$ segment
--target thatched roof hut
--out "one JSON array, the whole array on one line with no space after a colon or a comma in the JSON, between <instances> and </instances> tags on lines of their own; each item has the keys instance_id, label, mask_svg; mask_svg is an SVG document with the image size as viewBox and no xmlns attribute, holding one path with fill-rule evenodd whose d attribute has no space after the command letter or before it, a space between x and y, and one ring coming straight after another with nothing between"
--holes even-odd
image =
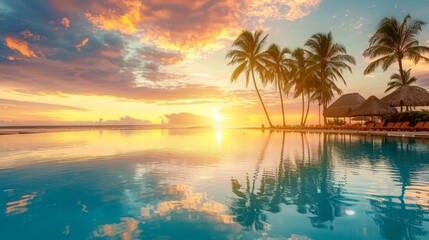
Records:
<instances>
[{"instance_id":1,"label":"thatched roof hut","mask_svg":"<svg viewBox=\"0 0 429 240\"><path fill-rule=\"evenodd\" d=\"M355 116L379 116L383 115L394 114L398 112L395 108L391 107L376 97L375 96L371 96L363 103L358 107L354 109L352 115Z\"/></svg>"},{"instance_id":2,"label":"thatched roof hut","mask_svg":"<svg viewBox=\"0 0 429 240\"><path fill-rule=\"evenodd\" d=\"M383 102L390 106L395 106L393 107L402 106L429 106L429 92L423 88L415 86L403 86L386 96L381 99Z\"/></svg>"},{"instance_id":3,"label":"thatched roof hut","mask_svg":"<svg viewBox=\"0 0 429 240\"><path fill-rule=\"evenodd\" d=\"M354 109L361 105L365 100L359 93L352 93L348 94L344 94L339 98L326 109L324 113L324 116L329 117L350 117L353 110Z\"/></svg>"}]
</instances>

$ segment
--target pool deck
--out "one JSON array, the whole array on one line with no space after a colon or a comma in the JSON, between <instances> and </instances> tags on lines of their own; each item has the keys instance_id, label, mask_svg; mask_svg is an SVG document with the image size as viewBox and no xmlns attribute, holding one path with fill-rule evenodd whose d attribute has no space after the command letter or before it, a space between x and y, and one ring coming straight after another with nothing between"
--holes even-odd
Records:
<instances>
[{"instance_id":1,"label":"pool deck","mask_svg":"<svg viewBox=\"0 0 429 240\"><path fill-rule=\"evenodd\" d=\"M378 131L356 130L337 130L315 129L272 129L266 128L265 130L281 131L294 132L317 133L321 133L321 132L325 133L336 134L350 134L363 135L384 136L398 137L415 138L429 138L429 132L427 131Z\"/></svg>"}]
</instances>

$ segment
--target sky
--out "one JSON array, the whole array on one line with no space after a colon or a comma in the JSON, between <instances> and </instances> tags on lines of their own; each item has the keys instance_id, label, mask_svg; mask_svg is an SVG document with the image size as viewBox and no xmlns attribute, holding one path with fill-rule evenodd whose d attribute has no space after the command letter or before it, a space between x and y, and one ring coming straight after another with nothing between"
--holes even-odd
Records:
<instances>
[{"instance_id":1,"label":"sky","mask_svg":"<svg viewBox=\"0 0 429 240\"><path fill-rule=\"evenodd\" d=\"M230 76L234 68L228 65L225 56L233 41L244 28L250 30L263 29L268 36L267 45L273 43L292 49L303 46L305 42L312 34L332 32L335 41L344 45L348 53L356 58L357 64L352 67L354 73L345 73L346 85L338 83L344 93L358 92L366 98L372 95L382 98L390 75L397 69L394 65L385 73L379 69L373 74L364 76L363 71L370 61L361 55L368 45L368 41L382 17L393 16L402 19L408 12L414 18L429 22L429 1L389 0L360 1L320 0L196 0L94 0L90 1L80 0L0 0L0 125L58 125L81 124L160 124L183 125L256 126L267 122L253 87L246 88L244 77L240 77L237 82L231 83ZM278 94L273 86L259 84L263 98L275 125L281 123L281 112ZM405 65L418 79L417 85L429 89L429 64L421 62L417 66L407 61ZM288 124L298 124L300 120L301 101L288 96L285 100L285 110ZM429 26L425 25L419 37L420 44L429 46ZM309 119L310 124L318 122L318 104L312 104Z\"/></svg>"}]
</instances>

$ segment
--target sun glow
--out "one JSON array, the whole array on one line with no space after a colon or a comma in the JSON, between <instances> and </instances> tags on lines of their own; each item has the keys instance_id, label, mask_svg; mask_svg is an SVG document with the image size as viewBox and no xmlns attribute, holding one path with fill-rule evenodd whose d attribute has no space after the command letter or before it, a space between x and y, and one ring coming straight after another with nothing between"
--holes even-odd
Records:
<instances>
[{"instance_id":1,"label":"sun glow","mask_svg":"<svg viewBox=\"0 0 429 240\"><path fill-rule=\"evenodd\" d=\"M220 112L220 108L215 108L214 111L215 111L214 113L214 117L218 123L222 123L225 119L224 118L221 114Z\"/></svg>"}]
</instances>

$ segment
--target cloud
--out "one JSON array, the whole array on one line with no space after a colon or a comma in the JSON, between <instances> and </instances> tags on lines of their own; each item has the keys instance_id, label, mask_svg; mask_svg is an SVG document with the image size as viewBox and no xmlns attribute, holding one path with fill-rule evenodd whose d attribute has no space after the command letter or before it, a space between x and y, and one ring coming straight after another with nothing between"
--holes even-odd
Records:
<instances>
[{"instance_id":1,"label":"cloud","mask_svg":"<svg viewBox=\"0 0 429 240\"><path fill-rule=\"evenodd\" d=\"M185 62L190 55L189 51L197 52L209 49L218 49L226 45L239 30L248 26L254 28L269 20L287 19L292 20L302 17L316 9L320 1L316 0L277 0L271 4L278 7L275 14L262 13L272 7L266 0L262 2L221 0L217 1L165 0L166 1L102 0L89 1L75 0L64 1L60 0L40 1L23 4L18 1L6 0L5 6L13 11L5 12L4 20L0 26L0 38L5 39L5 44L0 44L0 85L5 88L29 94L50 94L54 95L73 94L111 96L121 99L130 99L151 102L185 102L210 101L221 96L227 100L232 96L220 87L194 83L196 78L213 78L209 74L201 73L188 74L176 66Z\"/></svg>"},{"instance_id":2,"label":"cloud","mask_svg":"<svg viewBox=\"0 0 429 240\"><path fill-rule=\"evenodd\" d=\"M1 108L3 112L5 109L17 111L30 111L28 110L39 112L51 112L67 110L80 111L88 111L87 109L83 108L63 105L53 104L44 103L36 102L22 101L6 99L0 99L0 108Z\"/></svg>"},{"instance_id":3,"label":"cloud","mask_svg":"<svg viewBox=\"0 0 429 240\"><path fill-rule=\"evenodd\" d=\"M189 113L182 112L180 113L174 113L166 115L165 116L168 120L168 124L170 125L191 126L201 126L210 125L214 123L214 118L209 117L205 116L197 115Z\"/></svg>"},{"instance_id":4,"label":"cloud","mask_svg":"<svg viewBox=\"0 0 429 240\"><path fill-rule=\"evenodd\" d=\"M88 111L88 109L77 107L54 104L35 102L22 101L6 99L0 99L0 110L2 114L1 121L0 125L34 125L34 123L38 122L42 124L59 120L54 117L49 115L48 113L55 113L65 111L72 111L81 112Z\"/></svg>"},{"instance_id":5,"label":"cloud","mask_svg":"<svg viewBox=\"0 0 429 240\"><path fill-rule=\"evenodd\" d=\"M185 60L185 55L179 52L169 51L163 50L158 48L146 46L145 46L138 50L138 53L141 57L144 60L152 62L156 62L163 65L173 65L179 63L180 63Z\"/></svg>"},{"instance_id":6,"label":"cloud","mask_svg":"<svg viewBox=\"0 0 429 240\"><path fill-rule=\"evenodd\" d=\"M273 19L278 20L284 19L292 21L302 18L310 14L313 10L317 8L321 1L319 0L279 0L275 1L267 0L263 0L261 1L247 1L249 5L245 8L249 15L256 17L261 21L269 19Z\"/></svg>"},{"instance_id":7,"label":"cloud","mask_svg":"<svg viewBox=\"0 0 429 240\"><path fill-rule=\"evenodd\" d=\"M193 76L205 78L211 79L215 79L214 78L212 75L205 73L192 73L194 74L190 74Z\"/></svg>"},{"instance_id":8,"label":"cloud","mask_svg":"<svg viewBox=\"0 0 429 240\"><path fill-rule=\"evenodd\" d=\"M187 76L185 74L181 74L165 72L161 72L159 64L158 64L154 62L148 62L143 65L142 70L142 77L143 77L147 80L155 82L183 78Z\"/></svg>"},{"instance_id":9,"label":"cloud","mask_svg":"<svg viewBox=\"0 0 429 240\"><path fill-rule=\"evenodd\" d=\"M61 24L65 27L66 31L70 26L70 20L66 17L64 17L61 21Z\"/></svg>"},{"instance_id":10,"label":"cloud","mask_svg":"<svg viewBox=\"0 0 429 240\"><path fill-rule=\"evenodd\" d=\"M38 57L34 51L30 49L28 42L9 36L5 38L5 45L9 48L17 51L22 55L28 57L38 58Z\"/></svg>"},{"instance_id":11,"label":"cloud","mask_svg":"<svg viewBox=\"0 0 429 240\"><path fill-rule=\"evenodd\" d=\"M241 0L237 1L225 0L213 1L207 0L197 1L187 0L143 1L126 0L120 1L111 0L106 4L93 3L85 5L85 15L92 24L98 28L109 31L116 31L126 35L139 35L142 42L154 44L159 47L166 49L172 49L184 51L202 48L220 48L219 41L230 38L240 29L261 24L268 20L287 20L292 21L306 16L319 6L321 0L287 0L265 1ZM73 3L68 3L69 9L80 10ZM70 1L76 4L79 1ZM57 2L54 6L60 6ZM61 5L59 9L65 9ZM115 10L111 10L113 5Z\"/></svg>"},{"instance_id":12,"label":"cloud","mask_svg":"<svg viewBox=\"0 0 429 240\"><path fill-rule=\"evenodd\" d=\"M16 61L16 64L4 63L0 63L0 67L2 71L0 78L1 85L5 88L14 89L15 91L34 94L50 94L54 95L71 94L111 96L121 98L136 99L150 102L168 100L210 98L221 95L222 91L219 87L207 86L199 84L185 83L168 83L165 85L137 85L135 77L133 73L132 63L125 62L115 56L115 52L121 49L112 50L111 48L107 54L103 49L99 49L91 54L65 61L59 61L47 59L34 59L26 61Z\"/></svg>"},{"instance_id":13,"label":"cloud","mask_svg":"<svg viewBox=\"0 0 429 240\"><path fill-rule=\"evenodd\" d=\"M26 29L25 30L21 32L21 34L25 39L29 38L27 39L32 39L38 41L42 40L41 39L41 36L37 34L32 33L30 30Z\"/></svg>"},{"instance_id":14,"label":"cloud","mask_svg":"<svg viewBox=\"0 0 429 240\"><path fill-rule=\"evenodd\" d=\"M80 52L83 46L84 46L88 43L89 39L90 38L84 38L86 39L82 40L82 42L76 45L75 46L76 49Z\"/></svg>"},{"instance_id":15,"label":"cloud","mask_svg":"<svg viewBox=\"0 0 429 240\"><path fill-rule=\"evenodd\" d=\"M122 117L118 120L110 120L102 121L102 118L98 123L98 124L109 125L147 125L152 123L150 122L152 121L139 119L128 116L123 116L125 117Z\"/></svg>"}]
</instances>

